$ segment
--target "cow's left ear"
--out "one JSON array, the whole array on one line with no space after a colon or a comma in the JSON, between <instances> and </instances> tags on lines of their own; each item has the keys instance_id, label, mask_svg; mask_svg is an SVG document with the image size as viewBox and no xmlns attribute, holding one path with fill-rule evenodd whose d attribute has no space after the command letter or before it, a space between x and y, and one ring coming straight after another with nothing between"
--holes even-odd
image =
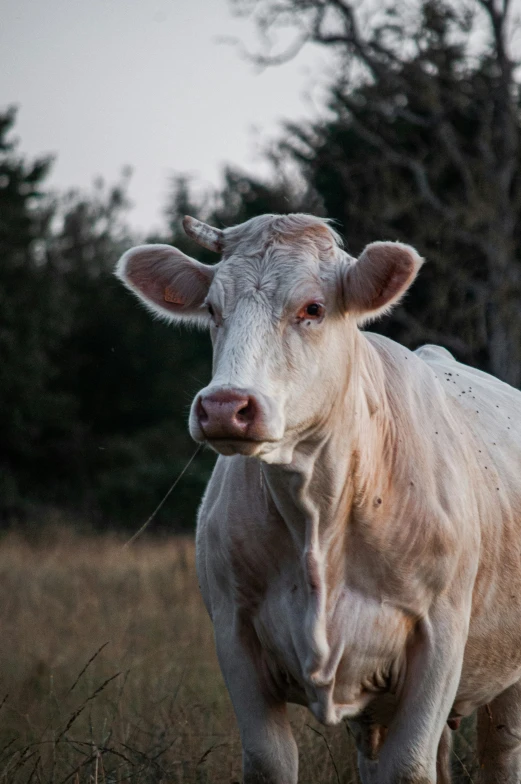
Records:
<instances>
[{"instance_id":1,"label":"cow's left ear","mask_svg":"<svg viewBox=\"0 0 521 784\"><path fill-rule=\"evenodd\" d=\"M415 278L424 260L419 255L411 246L396 242L375 242L366 247L360 257L345 270L342 282L344 306L346 311L354 315L359 322L371 320L385 313L400 300Z\"/></svg>"},{"instance_id":2,"label":"cow's left ear","mask_svg":"<svg viewBox=\"0 0 521 784\"><path fill-rule=\"evenodd\" d=\"M125 285L154 313L173 321L182 321L196 323L202 326L209 326L210 318L204 303L215 272L216 267L203 264L187 256L175 247L159 244L151 244L136 247L126 252L119 261L116 268L116 274Z\"/></svg>"}]
</instances>

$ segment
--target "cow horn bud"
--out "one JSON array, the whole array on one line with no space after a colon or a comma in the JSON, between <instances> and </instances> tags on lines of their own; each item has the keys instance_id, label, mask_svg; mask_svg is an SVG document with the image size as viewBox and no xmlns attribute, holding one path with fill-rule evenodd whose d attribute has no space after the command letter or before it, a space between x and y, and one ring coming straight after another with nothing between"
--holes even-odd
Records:
<instances>
[{"instance_id":1,"label":"cow horn bud","mask_svg":"<svg viewBox=\"0 0 521 784\"><path fill-rule=\"evenodd\" d=\"M210 250L217 252L222 252L224 245L224 232L190 216L185 216L183 220L183 227L186 234L193 240L200 245Z\"/></svg>"}]
</instances>

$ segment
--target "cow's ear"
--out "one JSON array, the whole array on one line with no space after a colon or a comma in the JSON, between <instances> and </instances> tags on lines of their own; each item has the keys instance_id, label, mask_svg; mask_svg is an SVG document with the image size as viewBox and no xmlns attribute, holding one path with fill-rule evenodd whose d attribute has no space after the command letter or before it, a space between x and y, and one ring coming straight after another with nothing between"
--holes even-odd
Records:
<instances>
[{"instance_id":1,"label":"cow's ear","mask_svg":"<svg viewBox=\"0 0 521 784\"><path fill-rule=\"evenodd\" d=\"M152 312L173 321L178 320L196 323L202 326L208 325L210 320L204 302L214 274L215 268L203 264L187 256L173 246L158 244L137 246L126 252L119 261L116 268L116 274L124 284L142 300Z\"/></svg>"},{"instance_id":2,"label":"cow's ear","mask_svg":"<svg viewBox=\"0 0 521 784\"><path fill-rule=\"evenodd\" d=\"M359 322L369 321L385 313L400 300L415 278L424 261L412 246L396 242L376 242L367 246L359 258L348 266L343 275L342 285L344 306L346 311L354 315Z\"/></svg>"}]
</instances>

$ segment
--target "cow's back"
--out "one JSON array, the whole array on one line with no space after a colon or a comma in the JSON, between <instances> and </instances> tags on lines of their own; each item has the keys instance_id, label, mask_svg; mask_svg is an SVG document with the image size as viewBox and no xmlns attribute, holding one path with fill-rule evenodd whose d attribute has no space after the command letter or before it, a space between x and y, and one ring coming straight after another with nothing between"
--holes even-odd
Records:
<instances>
[{"instance_id":1,"label":"cow's back","mask_svg":"<svg viewBox=\"0 0 521 784\"><path fill-rule=\"evenodd\" d=\"M440 379L447 394L455 402L461 413L461 420L485 448L481 448L479 461L485 471L497 471L500 479L506 484L513 497L521 493L521 392L496 378L484 372L460 363L446 350L437 346L426 345L418 349L415 354L425 361L434 371L436 376ZM461 433L456 432L453 437L457 438Z\"/></svg>"}]
</instances>

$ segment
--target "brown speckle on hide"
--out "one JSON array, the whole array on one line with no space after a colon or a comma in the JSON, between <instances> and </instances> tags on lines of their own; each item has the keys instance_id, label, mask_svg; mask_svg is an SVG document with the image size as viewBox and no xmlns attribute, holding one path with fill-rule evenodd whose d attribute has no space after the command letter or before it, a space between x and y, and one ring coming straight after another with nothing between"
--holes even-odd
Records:
<instances>
[{"instance_id":1,"label":"brown speckle on hide","mask_svg":"<svg viewBox=\"0 0 521 784\"><path fill-rule=\"evenodd\" d=\"M335 245L334 239L326 225L322 224L315 224L304 227L299 227L292 231L290 227L278 228L274 228L273 233L269 241L269 245L272 245L274 241L286 244L294 244L301 247L306 245L313 246L319 256L329 257Z\"/></svg>"},{"instance_id":2,"label":"brown speckle on hide","mask_svg":"<svg viewBox=\"0 0 521 784\"><path fill-rule=\"evenodd\" d=\"M297 231L293 233L285 232L286 237L291 240L301 240L302 238L315 240L319 239L332 245L332 237L326 225L322 224L313 224Z\"/></svg>"}]
</instances>

